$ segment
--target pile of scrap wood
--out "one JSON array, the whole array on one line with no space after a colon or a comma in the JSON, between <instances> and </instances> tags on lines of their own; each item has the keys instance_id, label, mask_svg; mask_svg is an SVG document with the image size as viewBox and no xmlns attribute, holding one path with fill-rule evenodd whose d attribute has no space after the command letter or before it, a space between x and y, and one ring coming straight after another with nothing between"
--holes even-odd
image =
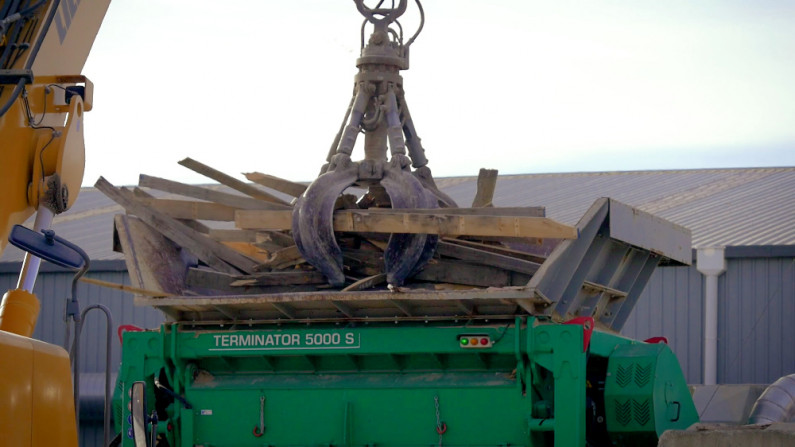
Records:
<instances>
[{"instance_id":1,"label":"pile of scrap wood","mask_svg":"<svg viewBox=\"0 0 795 447\"><path fill-rule=\"evenodd\" d=\"M127 214L115 217L115 247L124 253L133 284L155 296L178 295L235 295L317 291L332 292L323 276L302 258L291 236L292 199L301 195L307 186L260 173L244 174L251 183L243 182L189 158L179 163L224 185L225 189L189 185L141 174L138 188L116 187L101 177L95 187L123 207ZM342 250L347 284L343 291L386 288L382 254L390 233L438 234L440 238L436 254L427 266L406 283L406 289L449 290L526 285L556 242L577 237L576 229L545 218L542 207L500 208L491 206L497 171L481 170L476 197L471 208L414 209L358 208L355 196L345 195L338 200L333 222L338 242Z\"/></svg>"}]
</instances>

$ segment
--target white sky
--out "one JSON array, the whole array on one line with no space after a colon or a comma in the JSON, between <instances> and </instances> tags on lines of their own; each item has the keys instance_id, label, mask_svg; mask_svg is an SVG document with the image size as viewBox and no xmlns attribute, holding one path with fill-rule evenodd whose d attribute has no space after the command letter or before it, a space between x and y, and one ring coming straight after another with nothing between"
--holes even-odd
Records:
<instances>
[{"instance_id":1,"label":"white sky","mask_svg":"<svg viewBox=\"0 0 795 447\"><path fill-rule=\"evenodd\" d=\"M522 173L795 165L795 1L674 0L594 1L530 0L425 0L426 26L411 49L411 69L403 73L407 101L435 176L476 175L480 167L499 169L502 174ZM241 172L258 171L298 181L314 180L343 117L351 95L362 19L351 0L237 0L225 2L202 0L113 0L83 72L95 83L94 108L86 117L87 162L84 185L92 185L101 174L114 184L136 184L140 173L191 183L205 183L209 180L176 164L186 156L242 179ZM402 24L411 35L418 20L412 0ZM363 157L360 144L352 158Z\"/></svg>"}]
</instances>

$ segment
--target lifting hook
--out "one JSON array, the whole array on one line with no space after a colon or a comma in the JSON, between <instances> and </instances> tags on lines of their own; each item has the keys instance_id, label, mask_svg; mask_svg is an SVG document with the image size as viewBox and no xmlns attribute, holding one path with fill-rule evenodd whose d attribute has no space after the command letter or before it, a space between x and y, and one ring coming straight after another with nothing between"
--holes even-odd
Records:
<instances>
[{"instance_id":1,"label":"lifting hook","mask_svg":"<svg viewBox=\"0 0 795 447\"><path fill-rule=\"evenodd\" d=\"M252 432L255 437L262 437L265 431L264 416L265 396L260 396L260 412L259 425L254 428Z\"/></svg>"}]
</instances>

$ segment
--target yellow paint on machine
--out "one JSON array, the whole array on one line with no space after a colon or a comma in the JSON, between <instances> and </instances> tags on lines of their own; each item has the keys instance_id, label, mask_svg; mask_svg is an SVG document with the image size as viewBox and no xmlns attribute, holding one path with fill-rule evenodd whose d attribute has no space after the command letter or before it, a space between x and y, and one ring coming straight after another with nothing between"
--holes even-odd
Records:
<instances>
[{"instance_id":1,"label":"yellow paint on machine","mask_svg":"<svg viewBox=\"0 0 795 447\"><path fill-rule=\"evenodd\" d=\"M0 383L0 407L4 416L0 419L0 437L3 445L14 446L54 446L73 447L77 445L77 437L69 357L64 349L39 341L6 332L0 330L0 371L3 371L3 379Z\"/></svg>"}]
</instances>

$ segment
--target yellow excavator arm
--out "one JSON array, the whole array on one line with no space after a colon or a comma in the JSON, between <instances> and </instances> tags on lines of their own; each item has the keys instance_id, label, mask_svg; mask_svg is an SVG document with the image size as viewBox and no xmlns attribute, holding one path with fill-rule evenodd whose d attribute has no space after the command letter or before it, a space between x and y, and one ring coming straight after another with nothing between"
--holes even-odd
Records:
<instances>
[{"instance_id":1,"label":"yellow excavator arm","mask_svg":"<svg viewBox=\"0 0 795 447\"><path fill-rule=\"evenodd\" d=\"M93 84L80 74L109 4L109 0L69 0L55 1L33 0L5 0L0 7L0 192L0 253L5 248L9 231L14 224L21 223L42 207L53 214L65 211L75 200L82 182L84 164L83 113L91 110Z\"/></svg>"},{"instance_id":2,"label":"yellow excavator arm","mask_svg":"<svg viewBox=\"0 0 795 447\"><path fill-rule=\"evenodd\" d=\"M80 74L111 0L1 0L0 5L0 255L5 248L11 228L36 214L34 230L49 229L54 215L66 211L75 201L82 182L85 158L83 114L92 108L92 83ZM39 301L32 292L40 260L28 254L25 258L17 288L5 293L0 307L0 444L26 446L77 446L77 433L69 356L64 349L32 339L39 308Z\"/></svg>"}]
</instances>

